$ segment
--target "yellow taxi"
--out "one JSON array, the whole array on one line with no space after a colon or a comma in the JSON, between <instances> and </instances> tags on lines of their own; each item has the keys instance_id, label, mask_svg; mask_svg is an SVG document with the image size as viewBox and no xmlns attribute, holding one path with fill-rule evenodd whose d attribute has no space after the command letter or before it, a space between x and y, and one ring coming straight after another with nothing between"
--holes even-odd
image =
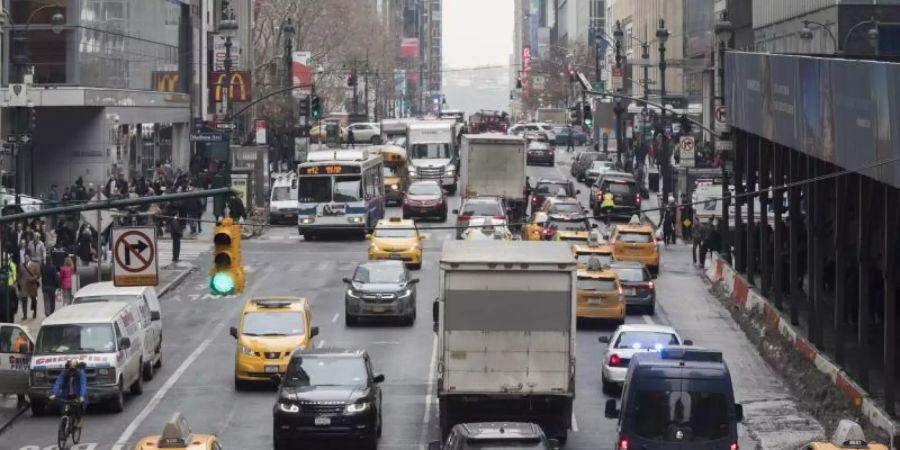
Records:
<instances>
[{"instance_id":1,"label":"yellow taxi","mask_svg":"<svg viewBox=\"0 0 900 450\"><path fill-rule=\"evenodd\" d=\"M576 315L579 318L614 320L619 324L624 323L626 312L625 296L617 274L608 268L603 266L599 259L593 258L583 267L579 267L577 271L577 280L576 284L577 292Z\"/></svg>"},{"instance_id":2,"label":"yellow taxi","mask_svg":"<svg viewBox=\"0 0 900 450\"><path fill-rule=\"evenodd\" d=\"M549 219L546 213L542 212L535 212L530 217L527 222L522 228L522 240L537 241L544 240L546 225Z\"/></svg>"},{"instance_id":3,"label":"yellow taxi","mask_svg":"<svg viewBox=\"0 0 900 450\"><path fill-rule=\"evenodd\" d=\"M613 245L615 259L619 261L630 261L639 262L645 265L655 278L659 272L660 256L653 226L641 224L635 216L628 224L615 226L613 230L610 241Z\"/></svg>"},{"instance_id":4,"label":"yellow taxi","mask_svg":"<svg viewBox=\"0 0 900 450\"><path fill-rule=\"evenodd\" d=\"M612 245L603 241L598 230L592 230L586 243L572 243L572 251L576 258L579 267L584 267L590 260L595 258L599 260L601 265L605 266L615 261L614 253L614 249Z\"/></svg>"},{"instance_id":5,"label":"yellow taxi","mask_svg":"<svg viewBox=\"0 0 900 450\"><path fill-rule=\"evenodd\" d=\"M241 390L253 382L269 382L275 374L284 375L293 349L310 347L312 338L318 334L318 327L311 326L311 317L309 304L303 297L274 297L250 298L245 303L237 327L231 327L230 333L237 341L234 375L235 388Z\"/></svg>"},{"instance_id":6,"label":"yellow taxi","mask_svg":"<svg viewBox=\"0 0 900 450\"><path fill-rule=\"evenodd\" d=\"M165 424L162 434L145 437L139 440L134 449L135 450L176 449L195 450L222 450L223 448L215 436L211 434L201 434L193 433L183 415L176 412L170 420Z\"/></svg>"},{"instance_id":7,"label":"yellow taxi","mask_svg":"<svg viewBox=\"0 0 900 450\"><path fill-rule=\"evenodd\" d=\"M802 447L802 450L838 450L857 449L880 450L888 450L889 446L873 441L867 441L860 425L851 420L843 419L839 423L830 442L822 441L813 441Z\"/></svg>"},{"instance_id":8,"label":"yellow taxi","mask_svg":"<svg viewBox=\"0 0 900 450\"><path fill-rule=\"evenodd\" d=\"M422 241L426 237L419 233L414 221L410 219L404 219L396 217L380 220L377 224L372 234L367 237L370 241L368 260L402 260L411 268L417 269L421 267L423 255Z\"/></svg>"}]
</instances>

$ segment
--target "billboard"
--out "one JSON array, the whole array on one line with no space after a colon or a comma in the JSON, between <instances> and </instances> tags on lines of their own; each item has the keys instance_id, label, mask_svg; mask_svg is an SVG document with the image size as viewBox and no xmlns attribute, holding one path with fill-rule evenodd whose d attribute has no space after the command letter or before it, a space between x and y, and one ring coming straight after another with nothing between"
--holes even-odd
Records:
<instances>
[{"instance_id":1,"label":"billboard","mask_svg":"<svg viewBox=\"0 0 900 450\"><path fill-rule=\"evenodd\" d=\"M151 90L162 92L178 92L179 73L176 71L152 71Z\"/></svg>"},{"instance_id":2,"label":"billboard","mask_svg":"<svg viewBox=\"0 0 900 450\"><path fill-rule=\"evenodd\" d=\"M312 57L311 52L293 52L292 57L292 84L299 87L292 90L292 96L295 98L311 95L311 87L313 79L314 64Z\"/></svg>"}]
</instances>

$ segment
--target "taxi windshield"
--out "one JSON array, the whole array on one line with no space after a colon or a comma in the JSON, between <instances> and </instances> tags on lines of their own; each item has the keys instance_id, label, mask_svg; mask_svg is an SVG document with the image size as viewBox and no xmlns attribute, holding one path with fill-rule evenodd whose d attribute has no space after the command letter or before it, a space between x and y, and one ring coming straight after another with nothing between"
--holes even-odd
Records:
<instances>
[{"instance_id":1,"label":"taxi windshield","mask_svg":"<svg viewBox=\"0 0 900 450\"><path fill-rule=\"evenodd\" d=\"M559 231L576 231L587 232L590 230L589 226L587 222L583 220L574 221L554 220L550 220L549 224L556 228Z\"/></svg>"},{"instance_id":2,"label":"taxi windshield","mask_svg":"<svg viewBox=\"0 0 900 450\"><path fill-rule=\"evenodd\" d=\"M389 227L377 227L374 232L374 236L378 238L412 238L416 237L416 230L411 228Z\"/></svg>"},{"instance_id":3,"label":"taxi windshield","mask_svg":"<svg viewBox=\"0 0 900 450\"><path fill-rule=\"evenodd\" d=\"M41 327L37 341L36 354L43 355L62 354L97 353L110 353L116 350L112 324L80 324L48 325Z\"/></svg>"},{"instance_id":4,"label":"taxi windshield","mask_svg":"<svg viewBox=\"0 0 900 450\"><path fill-rule=\"evenodd\" d=\"M621 281L636 282L649 281L649 274L642 268L614 268L613 269L619 277Z\"/></svg>"},{"instance_id":5,"label":"taxi windshield","mask_svg":"<svg viewBox=\"0 0 900 450\"><path fill-rule=\"evenodd\" d=\"M399 177L399 167L393 166L384 165L382 169L383 175L385 177Z\"/></svg>"},{"instance_id":6,"label":"taxi windshield","mask_svg":"<svg viewBox=\"0 0 900 450\"><path fill-rule=\"evenodd\" d=\"M652 238L650 233L642 232L620 232L617 238L617 242L632 243L643 244L652 242Z\"/></svg>"},{"instance_id":7,"label":"taxi windshield","mask_svg":"<svg viewBox=\"0 0 900 450\"><path fill-rule=\"evenodd\" d=\"M291 358L285 380L285 384L290 387L321 386L357 386L366 384L368 375L363 358L343 358L323 356L306 355L306 356Z\"/></svg>"},{"instance_id":8,"label":"taxi windshield","mask_svg":"<svg viewBox=\"0 0 900 450\"><path fill-rule=\"evenodd\" d=\"M579 277L577 281L577 289L581 291L608 292L617 290L617 284L615 280L611 279L603 279L585 278Z\"/></svg>"},{"instance_id":9,"label":"taxi windshield","mask_svg":"<svg viewBox=\"0 0 900 450\"><path fill-rule=\"evenodd\" d=\"M289 312L249 312L244 316L242 334L250 336L289 336L304 334L304 318L302 313L295 311Z\"/></svg>"}]
</instances>

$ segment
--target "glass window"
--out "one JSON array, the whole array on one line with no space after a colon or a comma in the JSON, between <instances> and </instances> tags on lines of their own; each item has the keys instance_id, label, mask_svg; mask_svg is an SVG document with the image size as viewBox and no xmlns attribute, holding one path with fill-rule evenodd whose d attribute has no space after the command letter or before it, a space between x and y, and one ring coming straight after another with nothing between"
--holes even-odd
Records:
<instances>
[{"instance_id":1,"label":"glass window","mask_svg":"<svg viewBox=\"0 0 900 450\"><path fill-rule=\"evenodd\" d=\"M416 183L411 185L408 191L409 195L430 195L441 196L442 192L441 188L435 183Z\"/></svg>"},{"instance_id":2,"label":"glass window","mask_svg":"<svg viewBox=\"0 0 900 450\"><path fill-rule=\"evenodd\" d=\"M397 283L405 280L405 270L401 264L365 264L357 267L352 280L362 283Z\"/></svg>"},{"instance_id":3,"label":"glass window","mask_svg":"<svg viewBox=\"0 0 900 450\"><path fill-rule=\"evenodd\" d=\"M568 215L575 214L582 214L584 213L583 209L580 204L574 203L561 203L557 202L550 205L548 209L548 214L564 214Z\"/></svg>"},{"instance_id":4,"label":"glass window","mask_svg":"<svg viewBox=\"0 0 900 450\"><path fill-rule=\"evenodd\" d=\"M39 334L36 354L42 355L57 354L100 353L114 352L116 348L113 327L109 324L68 324L64 325L48 325L41 328Z\"/></svg>"},{"instance_id":5,"label":"glass window","mask_svg":"<svg viewBox=\"0 0 900 450\"><path fill-rule=\"evenodd\" d=\"M2 326L0 329L0 353L11 353L13 346L13 333L14 327L8 326Z\"/></svg>"},{"instance_id":6,"label":"glass window","mask_svg":"<svg viewBox=\"0 0 900 450\"><path fill-rule=\"evenodd\" d=\"M377 227L374 232L374 236L380 238L413 238L417 236L417 232L413 229L405 228L383 227Z\"/></svg>"},{"instance_id":7,"label":"glass window","mask_svg":"<svg viewBox=\"0 0 900 450\"><path fill-rule=\"evenodd\" d=\"M298 183L298 198L300 202L315 203L330 202L332 199L332 179L329 177L301 177Z\"/></svg>"},{"instance_id":8,"label":"glass window","mask_svg":"<svg viewBox=\"0 0 900 450\"><path fill-rule=\"evenodd\" d=\"M273 189L272 197L272 201L284 201L297 200L296 191L286 186L281 186Z\"/></svg>"},{"instance_id":9,"label":"glass window","mask_svg":"<svg viewBox=\"0 0 900 450\"><path fill-rule=\"evenodd\" d=\"M252 336L293 336L303 334L305 329L305 321L302 313L293 311L291 312L252 312L245 314L242 326L242 334Z\"/></svg>"},{"instance_id":10,"label":"glass window","mask_svg":"<svg viewBox=\"0 0 900 450\"><path fill-rule=\"evenodd\" d=\"M429 143L427 144L412 144L411 146L410 157L414 159L449 159L451 156L449 144L435 143Z\"/></svg>"},{"instance_id":11,"label":"glass window","mask_svg":"<svg viewBox=\"0 0 900 450\"><path fill-rule=\"evenodd\" d=\"M606 184L606 190L614 194L625 195L631 194L632 192L636 191L633 184L629 183L616 183L610 182Z\"/></svg>"},{"instance_id":12,"label":"glass window","mask_svg":"<svg viewBox=\"0 0 900 450\"><path fill-rule=\"evenodd\" d=\"M361 178L358 174L354 176L339 176L334 178L334 192L333 201L338 202L356 202L361 200Z\"/></svg>"},{"instance_id":13,"label":"glass window","mask_svg":"<svg viewBox=\"0 0 900 450\"><path fill-rule=\"evenodd\" d=\"M400 176L399 169L398 167L394 167L385 165L382 169L382 172L385 177L398 177Z\"/></svg>"},{"instance_id":14,"label":"glass window","mask_svg":"<svg viewBox=\"0 0 900 450\"><path fill-rule=\"evenodd\" d=\"M614 344L614 348L621 349L631 348L634 349L641 349L660 348L664 346L669 346L680 345L676 334L645 331L628 331L620 334Z\"/></svg>"},{"instance_id":15,"label":"glass window","mask_svg":"<svg viewBox=\"0 0 900 450\"><path fill-rule=\"evenodd\" d=\"M584 291L607 292L616 291L618 288L616 281L612 279L577 278L577 289Z\"/></svg>"},{"instance_id":16,"label":"glass window","mask_svg":"<svg viewBox=\"0 0 900 450\"><path fill-rule=\"evenodd\" d=\"M649 281L649 273L645 269L641 268L618 268L614 267L613 269L622 281L634 282Z\"/></svg>"},{"instance_id":17,"label":"glass window","mask_svg":"<svg viewBox=\"0 0 900 450\"><path fill-rule=\"evenodd\" d=\"M290 387L315 386L355 386L367 384L368 376L363 358L353 358L311 355L305 355L291 358L286 376L285 384Z\"/></svg>"},{"instance_id":18,"label":"glass window","mask_svg":"<svg viewBox=\"0 0 900 450\"><path fill-rule=\"evenodd\" d=\"M577 263L582 265L586 265L591 259L595 258L600 261L601 265L607 265L612 263L613 258L612 254L606 253L588 253L586 254L578 254L576 257Z\"/></svg>"},{"instance_id":19,"label":"glass window","mask_svg":"<svg viewBox=\"0 0 900 450\"><path fill-rule=\"evenodd\" d=\"M475 216L506 216L501 206L496 203L485 203L481 202L475 203L465 203L464 207L460 213L460 215Z\"/></svg>"},{"instance_id":20,"label":"glass window","mask_svg":"<svg viewBox=\"0 0 900 450\"><path fill-rule=\"evenodd\" d=\"M617 235L616 242L631 243L636 243L640 244L652 242L652 236L650 233L640 232L622 232Z\"/></svg>"},{"instance_id":21,"label":"glass window","mask_svg":"<svg viewBox=\"0 0 900 450\"><path fill-rule=\"evenodd\" d=\"M660 441L700 442L725 438L729 433L727 397L723 393L713 392L639 390L636 394L634 407L635 417L635 433L643 438Z\"/></svg>"}]
</instances>

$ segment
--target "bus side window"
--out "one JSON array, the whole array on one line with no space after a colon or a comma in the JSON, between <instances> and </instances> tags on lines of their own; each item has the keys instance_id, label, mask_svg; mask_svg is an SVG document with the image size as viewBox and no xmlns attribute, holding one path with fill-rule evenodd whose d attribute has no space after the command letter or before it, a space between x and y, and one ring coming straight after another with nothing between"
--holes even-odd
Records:
<instances>
[{"instance_id":1,"label":"bus side window","mask_svg":"<svg viewBox=\"0 0 900 450\"><path fill-rule=\"evenodd\" d=\"M370 170L364 173L364 190L365 198L369 199L375 197L375 188L374 184L375 180L375 172Z\"/></svg>"}]
</instances>

